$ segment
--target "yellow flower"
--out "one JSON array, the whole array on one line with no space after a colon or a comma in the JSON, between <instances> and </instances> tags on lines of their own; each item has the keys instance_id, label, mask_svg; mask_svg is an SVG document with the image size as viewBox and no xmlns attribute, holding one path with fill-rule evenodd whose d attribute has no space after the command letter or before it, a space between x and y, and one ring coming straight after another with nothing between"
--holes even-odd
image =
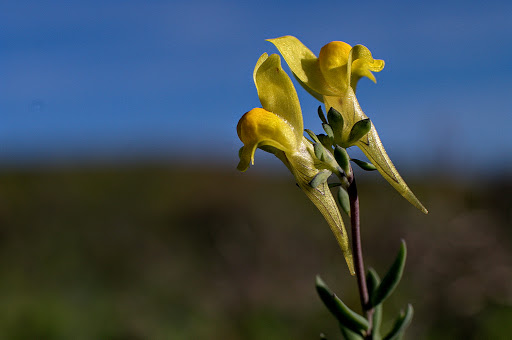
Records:
<instances>
[{"instance_id":1,"label":"yellow flower","mask_svg":"<svg viewBox=\"0 0 512 340\"><path fill-rule=\"evenodd\" d=\"M282 55L298 81L309 93L324 104L327 110L333 108L340 112L344 122L333 129L336 144L346 148L356 144L376 167L381 174L396 190L412 204L423 212L428 214L427 210L415 196L401 177L386 153L375 128L372 123L368 132L363 135L352 133L356 124L368 118L362 110L355 95L356 87L360 78L365 77L377 82L372 72L380 72L384 66L384 61L373 59L371 53L365 46L359 45L352 47L344 42L336 41L329 43L322 48L318 58L304 45L296 38L291 35L268 40L275 45Z\"/></svg>"},{"instance_id":2,"label":"yellow flower","mask_svg":"<svg viewBox=\"0 0 512 340\"><path fill-rule=\"evenodd\" d=\"M270 56L265 53L260 58L257 63L253 74L259 98L263 108L255 108L244 114L237 125L237 132L240 139L244 144L240 151L240 161L238 165L239 170L244 171L248 169L250 163L254 163L254 154L257 148L273 153L285 164L294 176L298 185L319 210L328 223L342 250L351 274L354 275L353 262L347 234L338 208L326 181L314 187L309 183L322 171L327 171L320 160L315 157L313 145L303 135L303 123L300 105L295 89L290 79L282 69L279 55L275 54Z\"/></svg>"}]
</instances>

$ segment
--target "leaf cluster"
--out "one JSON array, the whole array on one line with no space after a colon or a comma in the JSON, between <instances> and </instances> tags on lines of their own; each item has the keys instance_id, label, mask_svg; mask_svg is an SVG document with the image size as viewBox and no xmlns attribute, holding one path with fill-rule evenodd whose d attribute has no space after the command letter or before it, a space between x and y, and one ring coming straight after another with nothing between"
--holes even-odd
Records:
<instances>
[{"instance_id":1,"label":"leaf cluster","mask_svg":"<svg viewBox=\"0 0 512 340\"><path fill-rule=\"evenodd\" d=\"M385 336L381 335L382 306L384 302L392 293L400 282L405 264L406 260L406 243L402 240L401 246L395 259L381 281L376 271L370 268L366 277L368 286L369 300L369 304L363 308L367 311L373 311L373 317L371 321L351 309L334 293L331 290L319 276L317 276L316 283L316 289L321 299L327 308L339 323L342 335L347 340L397 340L401 339L412 319L413 315L413 309L412 305L408 304L405 310L401 312L395 319L393 327L387 332Z\"/></svg>"},{"instance_id":2,"label":"leaf cluster","mask_svg":"<svg viewBox=\"0 0 512 340\"><path fill-rule=\"evenodd\" d=\"M373 171L377 168L371 163L356 159L351 159L346 150L336 143L339 138L336 133L342 130L344 123L342 115L335 109L330 107L326 118L320 105L318 108L318 116L320 117L325 134L314 134L310 129L304 129L312 140L315 156L325 169L317 174L309 184L314 188L327 181L331 174L335 174L341 183L329 183L330 188L339 187L336 197L340 206L345 213L350 217L350 206L349 197L347 190L352 174L352 168L349 161L352 161L362 169L366 171ZM371 123L369 119L365 119L355 124L350 133L351 138L359 139L368 133L371 127Z\"/></svg>"}]
</instances>

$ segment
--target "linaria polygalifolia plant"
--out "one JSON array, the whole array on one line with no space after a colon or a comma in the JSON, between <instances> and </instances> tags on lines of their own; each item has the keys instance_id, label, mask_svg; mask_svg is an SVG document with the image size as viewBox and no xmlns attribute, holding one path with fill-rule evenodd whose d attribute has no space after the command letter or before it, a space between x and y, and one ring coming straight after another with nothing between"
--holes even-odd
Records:
<instances>
[{"instance_id":1,"label":"linaria polygalifolia plant","mask_svg":"<svg viewBox=\"0 0 512 340\"><path fill-rule=\"evenodd\" d=\"M292 82L281 66L280 55L264 53L257 61L253 76L262 108L254 108L243 115L237 126L237 133L244 146L240 149L238 169L245 172L253 161L256 148L272 153L283 162L294 176L297 184L319 210L329 225L340 246L351 274L356 275L363 315L354 312L333 293L319 276L316 280L316 289L322 301L340 325L343 336L348 340L364 339L383 340L401 339L412 318L413 309L410 304L397 316L393 328L381 336L382 304L400 282L406 259L406 243L402 241L397 257L381 281L375 270L369 269L365 274L360 235L359 203L355 177L351 162L368 171L377 170L406 199L425 214L427 210L415 196L400 175L389 158L371 121L362 110L356 97L356 85L363 76L376 81L372 72L380 72L384 67L384 60L373 59L371 52L365 46L357 45L353 47L341 41L333 41L322 47L318 57L292 35L268 40L275 45L288 65L298 83L310 94L324 104L327 116L319 106L318 113L325 134L316 135L310 130L304 130L300 104ZM350 146L359 146L370 162L351 159L346 150ZM350 217L352 241L350 245L338 205ZM327 183L329 177L337 178L337 182ZM331 192L336 191L337 204ZM305 131L310 139L304 136Z\"/></svg>"}]
</instances>

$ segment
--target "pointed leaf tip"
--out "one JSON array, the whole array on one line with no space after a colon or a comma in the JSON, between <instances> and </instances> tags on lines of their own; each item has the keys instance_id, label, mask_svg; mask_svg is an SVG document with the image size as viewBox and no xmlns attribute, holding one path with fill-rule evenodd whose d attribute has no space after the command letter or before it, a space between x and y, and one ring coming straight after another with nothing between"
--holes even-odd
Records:
<instances>
[{"instance_id":1,"label":"pointed leaf tip","mask_svg":"<svg viewBox=\"0 0 512 340\"><path fill-rule=\"evenodd\" d=\"M373 171L378 169L371 163L363 161L356 159L351 159L354 163L358 165L361 169L368 171Z\"/></svg>"},{"instance_id":2,"label":"pointed leaf tip","mask_svg":"<svg viewBox=\"0 0 512 340\"><path fill-rule=\"evenodd\" d=\"M331 107L328 112L327 117L328 122L331 127L332 128L334 141L338 144L342 144L342 133L344 125L344 121L343 117L337 110L332 107Z\"/></svg>"},{"instance_id":3,"label":"pointed leaf tip","mask_svg":"<svg viewBox=\"0 0 512 340\"><path fill-rule=\"evenodd\" d=\"M406 243L402 240L400 248L395 260L379 285L375 291L370 298L370 304L374 307L379 305L388 297L389 297L399 283L402 276L406 260Z\"/></svg>"},{"instance_id":4,"label":"pointed leaf tip","mask_svg":"<svg viewBox=\"0 0 512 340\"><path fill-rule=\"evenodd\" d=\"M350 212L350 200L349 196L347 192L344 188L340 186L337 196L338 202L343 211L349 216L351 215Z\"/></svg>"},{"instance_id":5,"label":"pointed leaf tip","mask_svg":"<svg viewBox=\"0 0 512 340\"><path fill-rule=\"evenodd\" d=\"M331 107L328 112L327 118L330 124L339 125L340 129L344 128L343 127L344 121L343 117L340 112L335 109L332 107Z\"/></svg>"},{"instance_id":6,"label":"pointed leaf tip","mask_svg":"<svg viewBox=\"0 0 512 340\"><path fill-rule=\"evenodd\" d=\"M348 140L348 144L351 145L355 143L365 136L370 130L372 125L370 120L371 119L367 118L359 121L355 123L350 132Z\"/></svg>"},{"instance_id":7,"label":"pointed leaf tip","mask_svg":"<svg viewBox=\"0 0 512 340\"><path fill-rule=\"evenodd\" d=\"M328 137L333 141L334 141L334 135L332 127L329 124L323 123L322 126Z\"/></svg>"},{"instance_id":8,"label":"pointed leaf tip","mask_svg":"<svg viewBox=\"0 0 512 340\"><path fill-rule=\"evenodd\" d=\"M401 313L397 319L392 329L388 335L383 340L397 340L401 339L406 329L409 325L413 317L414 311L412 305L408 304L406 311Z\"/></svg>"},{"instance_id":9,"label":"pointed leaf tip","mask_svg":"<svg viewBox=\"0 0 512 340\"><path fill-rule=\"evenodd\" d=\"M327 122L326 118L324 114L321 106L319 106L317 110L318 114L319 117L323 124L327 124Z\"/></svg>"}]
</instances>

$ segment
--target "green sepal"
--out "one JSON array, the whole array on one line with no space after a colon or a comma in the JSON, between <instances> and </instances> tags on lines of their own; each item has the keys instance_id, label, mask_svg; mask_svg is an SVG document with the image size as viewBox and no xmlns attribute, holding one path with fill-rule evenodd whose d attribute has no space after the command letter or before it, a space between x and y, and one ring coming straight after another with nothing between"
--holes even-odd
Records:
<instances>
[{"instance_id":1,"label":"green sepal","mask_svg":"<svg viewBox=\"0 0 512 340\"><path fill-rule=\"evenodd\" d=\"M340 187L337 194L337 199L340 206L345 213L349 216L350 216L350 199L348 194L346 190L342 187Z\"/></svg>"},{"instance_id":2,"label":"green sepal","mask_svg":"<svg viewBox=\"0 0 512 340\"><path fill-rule=\"evenodd\" d=\"M334 141L334 133L332 128L329 124L323 123L322 126L328 137L333 141Z\"/></svg>"},{"instance_id":3,"label":"green sepal","mask_svg":"<svg viewBox=\"0 0 512 340\"><path fill-rule=\"evenodd\" d=\"M340 167L331 153L322 143L318 142L313 144L313 148L315 157L323 163L322 166L334 173L339 177L340 181L346 180L344 171Z\"/></svg>"},{"instance_id":4,"label":"green sepal","mask_svg":"<svg viewBox=\"0 0 512 340\"><path fill-rule=\"evenodd\" d=\"M327 117L328 122L332 129L334 138L334 142L341 145L343 143L342 134L343 130L344 122L343 116L335 109L331 107L328 112Z\"/></svg>"},{"instance_id":5,"label":"green sepal","mask_svg":"<svg viewBox=\"0 0 512 340\"><path fill-rule=\"evenodd\" d=\"M317 137L321 143L323 145L327 148L331 148L333 144L333 140L328 136L324 134L318 134Z\"/></svg>"},{"instance_id":6,"label":"green sepal","mask_svg":"<svg viewBox=\"0 0 512 340\"><path fill-rule=\"evenodd\" d=\"M317 175L310 181L309 185L314 188L318 187L321 184L326 182L329 177L332 173L331 171L327 170L324 169L324 170L319 171Z\"/></svg>"},{"instance_id":7,"label":"green sepal","mask_svg":"<svg viewBox=\"0 0 512 340\"><path fill-rule=\"evenodd\" d=\"M402 311L396 321L392 329L388 335L383 340L400 340L403 334L410 323L412 319L414 311L412 305L409 303L405 312Z\"/></svg>"},{"instance_id":8,"label":"green sepal","mask_svg":"<svg viewBox=\"0 0 512 340\"><path fill-rule=\"evenodd\" d=\"M380 340L381 338L380 332L380 328L382 320L382 304L377 305L379 306L374 307L373 322L372 327L373 340ZM376 272L373 268L369 268L366 278L367 283L368 291L370 295L374 294L380 282L380 278Z\"/></svg>"},{"instance_id":9,"label":"green sepal","mask_svg":"<svg viewBox=\"0 0 512 340\"><path fill-rule=\"evenodd\" d=\"M341 134L344 125L344 121L343 117L340 112L335 109L331 107L328 112L327 117L328 123L332 126L333 130L337 131Z\"/></svg>"},{"instance_id":10,"label":"green sepal","mask_svg":"<svg viewBox=\"0 0 512 340\"><path fill-rule=\"evenodd\" d=\"M380 304L391 294L398 284L402 276L406 260L406 244L403 239L399 251L395 260L379 285L375 291L370 297L370 305L373 307L377 306Z\"/></svg>"},{"instance_id":11,"label":"green sepal","mask_svg":"<svg viewBox=\"0 0 512 340\"><path fill-rule=\"evenodd\" d=\"M319 106L317 111L318 113L318 115L323 124L327 124L328 123L325 116L321 106Z\"/></svg>"},{"instance_id":12,"label":"green sepal","mask_svg":"<svg viewBox=\"0 0 512 340\"><path fill-rule=\"evenodd\" d=\"M348 154L345 149L337 145L334 150L334 156L338 164L344 171L347 175L350 173L350 158Z\"/></svg>"},{"instance_id":13,"label":"green sepal","mask_svg":"<svg viewBox=\"0 0 512 340\"><path fill-rule=\"evenodd\" d=\"M366 118L355 123L351 130L349 135L347 144L349 145L353 145L357 142L369 132L371 128L371 122L369 118Z\"/></svg>"},{"instance_id":14,"label":"green sepal","mask_svg":"<svg viewBox=\"0 0 512 340\"><path fill-rule=\"evenodd\" d=\"M373 171L378 169L372 163L363 161L356 159L350 159L361 168L364 170L369 171Z\"/></svg>"},{"instance_id":15,"label":"green sepal","mask_svg":"<svg viewBox=\"0 0 512 340\"><path fill-rule=\"evenodd\" d=\"M324 162L326 158L325 154L326 150L324 146L319 142L318 142L313 145L314 149L315 156L320 160Z\"/></svg>"},{"instance_id":16,"label":"green sepal","mask_svg":"<svg viewBox=\"0 0 512 340\"><path fill-rule=\"evenodd\" d=\"M316 289L321 299L328 309L334 315L341 325L358 334L363 335L363 332L368 330L369 326L368 321L363 317L353 311L347 306L330 290L319 276L316 277Z\"/></svg>"},{"instance_id":17,"label":"green sepal","mask_svg":"<svg viewBox=\"0 0 512 340\"><path fill-rule=\"evenodd\" d=\"M340 326L341 332L345 340L363 340L363 337L357 333L355 333L347 328L343 326L340 323Z\"/></svg>"}]
</instances>

